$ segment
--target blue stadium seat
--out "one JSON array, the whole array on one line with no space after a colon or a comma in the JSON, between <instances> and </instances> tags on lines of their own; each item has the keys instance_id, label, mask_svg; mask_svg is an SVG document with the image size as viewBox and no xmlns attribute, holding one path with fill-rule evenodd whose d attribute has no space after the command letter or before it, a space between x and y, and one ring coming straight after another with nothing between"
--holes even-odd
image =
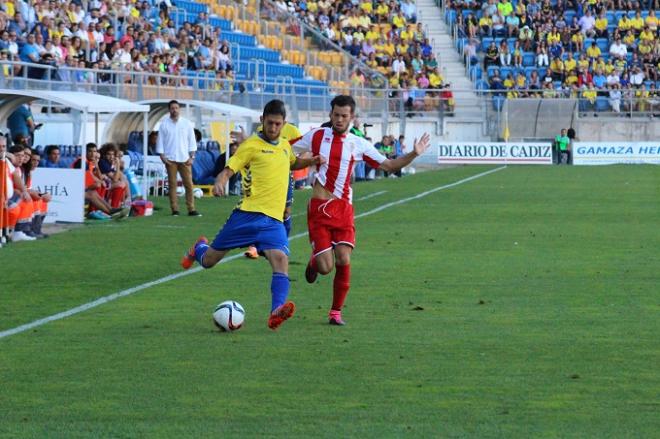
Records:
<instances>
[{"instance_id":1,"label":"blue stadium seat","mask_svg":"<svg viewBox=\"0 0 660 439\"><path fill-rule=\"evenodd\" d=\"M509 74L514 74L514 69L511 67L501 67L500 70L500 74L501 78L506 79Z\"/></svg>"},{"instance_id":2,"label":"blue stadium seat","mask_svg":"<svg viewBox=\"0 0 660 439\"><path fill-rule=\"evenodd\" d=\"M490 45L491 42L495 40L494 39L490 37L484 37L482 40L482 50L485 52Z\"/></svg>"},{"instance_id":3,"label":"blue stadium seat","mask_svg":"<svg viewBox=\"0 0 660 439\"><path fill-rule=\"evenodd\" d=\"M567 10L564 12L565 20L566 18L566 22L569 26L572 22L574 16L575 17L577 13L575 10Z\"/></svg>"},{"instance_id":4,"label":"blue stadium seat","mask_svg":"<svg viewBox=\"0 0 660 439\"><path fill-rule=\"evenodd\" d=\"M476 89L479 91L487 90L489 89L489 85L487 81L482 79L476 82Z\"/></svg>"},{"instance_id":5,"label":"blue stadium seat","mask_svg":"<svg viewBox=\"0 0 660 439\"><path fill-rule=\"evenodd\" d=\"M61 157L59 162L61 167L64 168L71 168L72 165L76 158L72 156L67 156L65 157Z\"/></svg>"},{"instance_id":6,"label":"blue stadium seat","mask_svg":"<svg viewBox=\"0 0 660 439\"><path fill-rule=\"evenodd\" d=\"M456 22L456 11L447 9L446 13L446 17L445 17L448 24L450 24L450 25Z\"/></svg>"},{"instance_id":7,"label":"blue stadium seat","mask_svg":"<svg viewBox=\"0 0 660 439\"><path fill-rule=\"evenodd\" d=\"M531 76L532 72L537 70L535 66L525 67L525 75L527 78L529 80Z\"/></svg>"},{"instance_id":8,"label":"blue stadium seat","mask_svg":"<svg viewBox=\"0 0 660 439\"><path fill-rule=\"evenodd\" d=\"M597 97L596 102L596 111L608 111L610 110L610 106L607 98L605 97Z\"/></svg>"},{"instance_id":9,"label":"blue stadium seat","mask_svg":"<svg viewBox=\"0 0 660 439\"><path fill-rule=\"evenodd\" d=\"M597 45L603 54L609 52L609 42L607 38L598 38L596 41Z\"/></svg>"},{"instance_id":10,"label":"blue stadium seat","mask_svg":"<svg viewBox=\"0 0 660 439\"><path fill-rule=\"evenodd\" d=\"M527 67L536 65L535 64L536 58L536 54L532 52L524 52L523 55L523 66Z\"/></svg>"},{"instance_id":11,"label":"blue stadium seat","mask_svg":"<svg viewBox=\"0 0 660 439\"><path fill-rule=\"evenodd\" d=\"M456 41L456 48L458 52L462 54L466 43L467 43L467 38L457 38Z\"/></svg>"},{"instance_id":12,"label":"blue stadium seat","mask_svg":"<svg viewBox=\"0 0 660 439\"><path fill-rule=\"evenodd\" d=\"M505 100L507 100L502 96L496 95L494 96L493 97L492 103L494 111L500 111L502 108Z\"/></svg>"},{"instance_id":13,"label":"blue stadium seat","mask_svg":"<svg viewBox=\"0 0 660 439\"><path fill-rule=\"evenodd\" d=\"M472 81L477 81L482 79L483 73L481 66L477 65L475 65L471 67L469 72L469 76Z\"/></svg>"},{"instance_id":14,"label":"blue stadium seat","mask_svg":"<svg viewBox=\"0 0 660 439\"><path fill-rule=\"evenodd\" d=\"M130 151L142 151L143 143L142 132L134 131L129 134L127 142L127 149Z\"/></svg>"},{"instance_id":15,"label":"blue stadium seat","mask_svg":"<svg viewBox=\"0 0 660 439\"><path fill-rule=\"evenodd\" d=\"M215 17L210 17L209 19L209 23L212 27L217 28L219 27L222 31L231 31L232 29L232 24L230 21L223 19ZM222 37L224 38L225 34L223 32Z\"/></svg>"},{"instance_id":16,"label":"blue stadium seat","mask_svg":"<svg viewBox=\"0 0 660 439\"><path fill-rule=\"evenodd\" d=\"M249 46L253 47L256 46L256 38L253 36L235 32L222 32L221 38L231 43L235 43L244 46Z\"/></svg>"},{"instance_id":17,"label":"blue stadium seat","mask_svg":"<svg viewBox=\"0 0 660 439\"><path fill-rule=\"evenodd\" d=\"M196 184L204 185L213 184L215 179L213 173L215 162L211 153L204 150L202 151L198 151L195 157L192 168L193 182Z\"/></svg>"}]
</instances>

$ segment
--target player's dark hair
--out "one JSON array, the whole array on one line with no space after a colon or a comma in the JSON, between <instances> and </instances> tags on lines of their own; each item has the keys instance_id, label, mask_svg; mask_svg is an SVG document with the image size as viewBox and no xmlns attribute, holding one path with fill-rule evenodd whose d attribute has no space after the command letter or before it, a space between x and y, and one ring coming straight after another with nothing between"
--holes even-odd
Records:
<instances>
[{"instance_id":1,"label":"player's dark hair","mask_svg":"<svg viewBox=\"0 0 660 439\"><path fill-rule=\"evenodd\" d=\"M25 148L25 146L21 144L17 144L10 147L9 150L10 153L16 153L23 152Z\"/></svg>"},{"instance_id":2,"label":"player's dark hair","mask_svg":"<svg viewBox=\"0 0 660 439\"><path fill-rule=\"evenodd\" d=\"M92 142L86 144L86 149L90 149L92 148L96 149L98 148L96 144Z\"/></svg>"},{"instance_id":3,"label":"player's dark hair","mask_svg":"<svg viewBox=\"0 0 660 439\"><path fill-rule=\"evenodd\" d=\"M269 115L281 115L286 120L286 112L285 103L280 100L276 99L268 102L264 108L263 113L264 118Z\"/></svg>"},{"instance_id":4,"label":"player's dark hair","mask_svg":"<svg viewBox=\"0 0 660 439\"><path fill-rule=\"evenodd\" d=\"M175 104L176 104L180 106L180 103L176 100L170 100L168 103L168 111L174 103Z\"/></svg>"},{"instance_id":5,"label":"player's dark hair","mask_svg":"<svg viewBox=\"0 0 660 439\"><path fill-rule=\"evenodd\" d=\"M45 155L50 155L53 151L57 150L58 151L61 149L56 145L50 145L45 148Z\"/></svg>"},{"instance_id":6,"label":"player's dark hair","mask_svg":"<svg viewBox=\"0 0 660 439\"><path fill-rule=\"evenodd\" d=\"M103 145L102 146L100 152L103 157L109 152L111 151L117 153L119 149L114 143L107 143Z\"/></svg>"},{"instance_id":7,"label":"player's dark hair","mask_svg":"<svg viewBox=\"0 0 660 439\"><path fill-rule=\"evenodd\" d=\"M334 110L335 106L342 107L350 106L351 113L355 113L356 103L352 96L346 95L337 95L331 102L331 110Z\"/></svg>"}]
</instances>

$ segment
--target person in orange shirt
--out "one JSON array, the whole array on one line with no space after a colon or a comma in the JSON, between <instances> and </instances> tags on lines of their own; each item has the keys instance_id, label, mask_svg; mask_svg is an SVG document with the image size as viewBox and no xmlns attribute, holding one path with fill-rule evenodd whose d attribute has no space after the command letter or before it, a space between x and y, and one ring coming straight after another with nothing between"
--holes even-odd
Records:
<instances>
[{"instance_id":1,"label":"person in orange shirt","mask_svg":"<svg viewBox=\"0 0 660 439\"><path fill-rule=\"evenodd\" d=\"M42 226L48 211L48 205L52 198L50 194L46 193L41 193L32 187L32 172L38 167L40 160L40 156L37 150L33 150L28 147L24 147L24 157L22 169L26 188L32 198L33 206L33 214L31 228L33 234L38 238L48 238L47 234L42 233Z\"/></svg>"},{"instance_id":2,"label":"person in orange shirt","mask_svg":"<svg viewBox=\"0 0 660 439\"><path fill-rule=\"evenodd\" d=\"M127 215L128 210L120 207L114 208L105 200L106 187L101 175L97 168L97 166L100 156L96 144L89 142L86 146L85 188L85 201L90 204L89 217L93 219L108 219L112 218L116 219ZM72 165L73 168L81 168L81 158L78 158Z\"/></svg>"},{"instance_id":3,"label":"person in orange shirt","mask_svg":"<svg viewBox=\"0 0 660 439\"><path fill-rule=\"evenodd\" d=\"M33 241L37 239L32 232L31 226L34 209L33 201L25 185L22 168L24 157L23 145L15 145L9 149L11 154L10 158L12 167L9 168L11 174L13 186L13 193L9 198L7 203L8 217L8 225L9 229L13 230L12 237L12 242L27 241ZM1 142L6 146L6 140L3 136Z\"/></svg>"}]
</instances>

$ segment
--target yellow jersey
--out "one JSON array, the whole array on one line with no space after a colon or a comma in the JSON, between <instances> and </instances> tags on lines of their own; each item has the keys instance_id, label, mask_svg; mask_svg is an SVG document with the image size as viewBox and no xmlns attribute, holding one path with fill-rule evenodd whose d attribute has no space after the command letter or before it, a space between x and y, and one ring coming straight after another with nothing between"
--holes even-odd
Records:
<instances>
[{"instance_id":1,"label":"yellow jersey","mask_svg":"<svg viewBox=\"0 0 660 439\"><path fill-rule=\"evenodd\" d=\"M576 70L577 65L577 61L574 59L566 59L568 60L564 61L564 67L565 71L570 72L574 70Z\"/></svg>"},{"instance_id":2,"label":"yellow jersey","mask_svg":"<svg viewBox=\"0 0 660 439\"><path fill-rule=\"evenodd\" d=\"M593 45L589 47L588 47L586 51L588 57L594 59L592 58L597 58L601 56L601 52L598 46Z\"/></svg>"},{"instance_id":3,"label":"yellow jersey","mask_svg":"<svg viewBox=\"0 0 660 439\"><path fill-rule=\"evenodd\" d=\"M632 28L638 31L641 31L645 24L644 21L645 20L641 17L633 17L633 18L629 20Z\"/></svg>"},{"instance_id":4,"label":"yellow jersey","mask_svg":"<svg viewBox=\"0 0 660 439\"><path fill-rule=\"evenodd\" d=\"M373 10L373 5L371 1L365 1L360 4L360 9L363 11L368 14L371 14Z\"/></svg>"},{"instance_id":5,"label":"yellow jersey","mask_svg":"<svg viewBox=\"0 0 660 439\"><path fill-rule=\"evenodd\" d=\"M266 141L258 134L254 134L244 141L229 160L227 166L235 173L247 170L245 177L242 182L243 194L237 208L243 211L262 213L281 222L286 200L289 183L290 166L297 160L289 142L281 137L276 144Z\"/></svg>"},{"instance_id":6,"label":"yellow jersey","mask_svg":"<svg viewBox=\"0 0 660 439\"><path fill-rule=\"evenodd\" d=\"M608 19L605 17L600 18L596 19L595 24L595 28L602 31L606 30L608 26Z\"/></svg>"}]
</instances>

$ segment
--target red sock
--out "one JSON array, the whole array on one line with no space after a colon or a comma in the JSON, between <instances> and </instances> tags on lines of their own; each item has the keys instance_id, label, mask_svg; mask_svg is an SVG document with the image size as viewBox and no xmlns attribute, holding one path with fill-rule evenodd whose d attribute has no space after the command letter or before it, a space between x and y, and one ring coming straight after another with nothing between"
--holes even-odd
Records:
<instances>
[{"instance_id":1,"label":"red sock","mask_svg":"<svg viewBox=\"0 0 660 439\"><path fill-rule=\"evenodd\" d=\"M106 197L107 192L107 188L103 187L100 187L96 189L96 190L100 197L105 199Z\"/></svg>"},{"instance_id":2,"label":"red sock","mask_svg":"<svg viewBox=\"0 0 660 439\"><path fill-rule=\"evenodd\" d=\"M336 265L335 270L335 275L333 285L333 297L332 310L340 311L343 306L350 287L350 264L348 265Z\"/></svg>"},{"instance_id":3,"label":"red sock","mask_svg":"<svg viewBox=\"0 0 660 439\"><path fill-rule=\"evenodd\" d=\"M315 257L312 255L311 259L310 257L309 265L314 271L318 271L317 268L317 266L316 257Z\"/></svg>"},{"instance_id":4,"label":"red sock","mask_svg":"<svg viewBox=\"0 0 660 439\"><path fill-rule=\"evenodd\" d=\"M116 208L120 207L124 199L125 193L125 188L122 187L119 187L111 189L110 194L110 199L111 197L110 203L112 208Z\"/></svg>"}]
</instances>

